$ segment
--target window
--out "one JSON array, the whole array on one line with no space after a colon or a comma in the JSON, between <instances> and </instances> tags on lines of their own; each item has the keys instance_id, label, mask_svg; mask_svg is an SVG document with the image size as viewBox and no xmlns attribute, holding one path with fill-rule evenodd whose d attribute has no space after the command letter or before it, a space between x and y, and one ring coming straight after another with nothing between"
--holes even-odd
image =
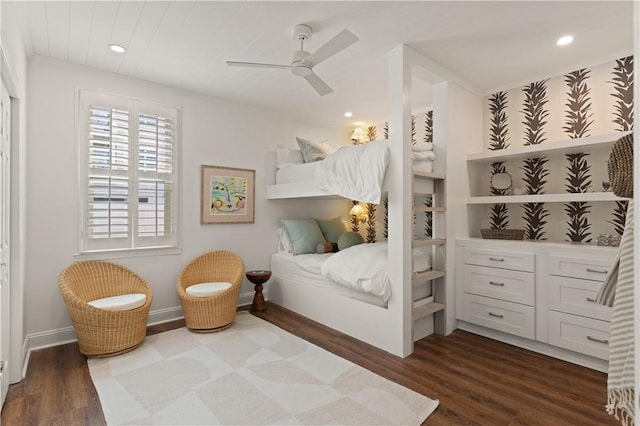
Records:
<instances>
[{"instance_id":1,"label":"window","mask_svg":"<svg viewBox=\"0 0 640 426\"><path fill-rule=\"evenodd\" d=\"M177 127L178 113L177 109L151 103L103 94L87 90L80 90L79 150L80 212L82 226L79 253L102 251L170 247L178 247L178 194Z\"/></svg>"}]
</instances>

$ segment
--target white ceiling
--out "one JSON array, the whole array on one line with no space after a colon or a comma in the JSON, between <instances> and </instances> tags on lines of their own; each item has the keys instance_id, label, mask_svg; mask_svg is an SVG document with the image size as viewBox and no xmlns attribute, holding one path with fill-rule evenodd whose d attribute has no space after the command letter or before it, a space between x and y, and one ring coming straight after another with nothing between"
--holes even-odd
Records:
<instances>
[{"instance_id":1,"label":"white ceiling","mask_svg":"<svg viewBox=\"0 0 640 426\"><path fill-rule=\"evenodd\" d=\"M357 120L375 124L385 120L387 108L386 101L387 76L386 53L403 42L473 84L482 94L501 87L513 87L544 77L596 64L633 53L633 1L510 1L430 1L416 2L380 1L301 1L297 2L203 1L154 1L40 2L26 1L19 4L28 53L48 56L271 110L286 115L344 127ZM293 25L307 23L315 32L304 48L312 52L346 27L359 38L358 42L315 67L314 71L333 88L334 93L321 97L302 79L282 70L226 67L225 60L249 61L288 64L292 52L299 46L292 38ZM566 48L556 47L555 40L566 32L575 35L575 42ZM128 48L125 54L117 54L107 50L108 43L118 43ZM342 116L348 109L355 113L350 120ZM430 102L423 95L419 102Z\"/></svg>"}]
</instances>

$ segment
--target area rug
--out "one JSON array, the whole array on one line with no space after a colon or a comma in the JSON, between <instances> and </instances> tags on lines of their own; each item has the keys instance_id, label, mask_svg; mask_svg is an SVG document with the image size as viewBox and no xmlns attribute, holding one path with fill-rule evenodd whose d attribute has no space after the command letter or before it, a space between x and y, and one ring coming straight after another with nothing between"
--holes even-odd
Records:
<instances>
[{"instance_id":1,"label":"area rug","mask_svg":"<svg viewBox=\"0 0 640 426\"><path fill-rule=\"evenodd\" d=\"M147 337L143 345L131 352L110 358L88 360L90 374L97 390L107 424L233 425L300 424L318 425L322 424L419 425L438 407L438 402L392 382L316 346L246 312L239 312L232 327L224 331L210 334L197 334L182 328Z\"/></svg>"}]
</instances>

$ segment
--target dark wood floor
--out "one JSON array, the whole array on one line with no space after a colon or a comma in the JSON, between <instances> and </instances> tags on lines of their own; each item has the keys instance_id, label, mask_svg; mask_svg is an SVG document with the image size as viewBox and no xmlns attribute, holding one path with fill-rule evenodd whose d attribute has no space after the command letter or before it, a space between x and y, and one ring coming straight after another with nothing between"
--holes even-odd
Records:
<instances>
[{"instance_id":1,"label":"dark wood floor","mask_svg":"<svg viewBox=\"0 0 640 426\"><path fill-rule=\"evenodd\" d=\"M403 360L274 305L269 305L268 310L256 315L304 339L428 397L440 400L440 405L424 424L431 425L619 425L604 409L606 401L606 375L601 373L461 331L456 331L450 336L430 336L416 343L414 353ZM25 380L10 387L1 415L1 425L101 425L105 423L99 400L89 375L85 357L78 353L77 344L73 343L33 352ZM150 327L148 335L184 326L183 320Z\"/></svg>"}]
</instances>

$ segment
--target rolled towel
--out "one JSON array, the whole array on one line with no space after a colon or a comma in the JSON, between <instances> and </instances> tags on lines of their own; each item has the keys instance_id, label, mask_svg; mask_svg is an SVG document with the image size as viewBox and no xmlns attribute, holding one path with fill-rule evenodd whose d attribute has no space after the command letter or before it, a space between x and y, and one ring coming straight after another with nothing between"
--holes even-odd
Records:
<instances>
[{"instance_id":1,"label":"rolled towel","mask_svg":"<svg viewBox=\"0 0 640 426\"><path fill-rule=\"evenodd\" d=\"M435 159L435 155L433 151L415 151L413 152L412 153L412 158L413 160L426 161L432 161Z\"/></svg>"},{"instance_id":2,"label":"rolled towel","mask_svg":"<svg viewBox=\"0 0 640 426\"><path fill-rule=\"evenodd\" d=\"M433 151L433 143L431 142L416 142L416 143L412 145L412 151L416 152L416 151L420 152L425 151Z\"/></svg>"},{"instance_id":3,"label":"rolled towel","mask_svg":"<svg viewBox=\"0 0 640 426\"><path fill-rule=\"evenodd\" d=\"M431 161L418 161L414 160L412 163L412 167L413 171L418 171L422 172L431 173L433 170L433 162Z\"/></svg>"}]
</instances>

